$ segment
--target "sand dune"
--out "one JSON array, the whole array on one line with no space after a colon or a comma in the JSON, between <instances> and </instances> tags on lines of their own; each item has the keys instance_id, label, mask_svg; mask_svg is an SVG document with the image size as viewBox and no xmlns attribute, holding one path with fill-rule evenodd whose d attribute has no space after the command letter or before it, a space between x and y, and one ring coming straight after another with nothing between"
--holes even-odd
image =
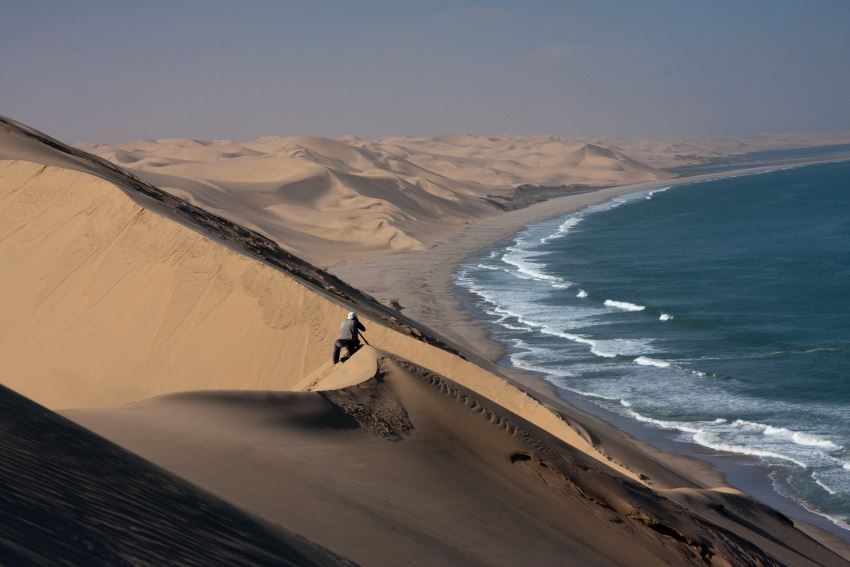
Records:
<instances>
[{"instance_id":1,"label":"sand dune","mask_svg":"<svg viewBox=\"0 0 850 567\"><path fill-rule=\"evenodd\" d=\"M671 138L619 139L609 138L596 140L621 151L645 164L664 169L701 164L717 158L728 158L751 152L782 149L850 144L850 132L837 132L835 133L782 133L737 137L692 138L686 137Z\"/></svg>"},{"instance_id":2,"label":"sand dune","mask_svg":"<svg viewBox=\"0 0 850 567\"><path fill-rule=\"evenodd\" d=\"M0 300L0 375L7 386L52 408L89 408L64 411L65 415L222 498L351 559L372 564L563 564L682 564L709 565L843 564L838 557L797 530L788 519L725 486L707 487L632 449L633 444L602 424L556 408L523 391L476 357L451 345L434 332L284 250L265 236L145 183L123 169L16 123L0 121ZM371 344L342 366L330 367L330 347L340 320L350 308L362 313ZM350 146L323 146L323 158L361 167L370 155ZM37 501L32 493L49 479L15 480L37 509L73 496L75 489ZM569 154L582 167L620 157L616 152L587 146ZM215 143L177 139L187 150L173 159L192 158ZM14 450L45 457L58 450L48 441ZM7 413L13 426L28 415L26 402L20 400ZM110 486L100 486L91 497L108 499ZM98 474L87 469L72 469L76 479ZM93 447L110 461L113 449ZM86 529L77 517L67 529ZM270 178L287 172L270 165ZM129 162L138 155L114 155ZM27 474L27 466L8 473Z\"/></svg>"},{"instance_id":3,"label":"sand dune","mask_svg":"<svg viewBox=\"0 0 850 567\"><path fill-rule=\"evenodd\" d=\"M161 201L149 201L156 214L128 197L146 198L130 177L117 186L85 173L22 161L0 161L0 251L9 269L0 272L0 306L6 314L0 323L0 373L9 387L51 408L90 407L125 403L171 392L204 389L292 389L330 362L330 352L338 325L350 308L363 314L370 342L453 379L635 479L638 474L611 462L559 415L493 373L460 356L432 332L326 274L308 271L311 266L283 264L264 247L247 246L248 251L275 262L279 269L235 251L197 231L204 228L236 245L232 227L216 225L208 217L175 217L179 202L165 207ZM47 148L40 159L58 161L67 155ZM199 223L192 230L175 221ZM6 139L17 137L21 134L7 131ZM100 171L97 163L87 163L93 171Z\"/></svg>"},{"instance_id":4,"label":"sand dune","mask_svg":"<svg viewBox=\"0 0 850 567\"><path fill-rule=\"evenodd\" d=\"M7 565L143 565L179 564L184 565L344 565L350 563L296 535L252 516L55 414L0 385L0 485L0 563Z\"/></svg>"},{"instance_id":5,"label":"sand dune","mask_svg":"<svg viewBox=\"0 0 850 567\"><path fill-rule=\"evenodd\" d=\"M497 214L500 210L485 198L492 194L507 195L517 186L525 184L558 185L582 184L603 185L654 179L665 175L611 148L545 139L501 140L468 136L435 138L430 140L400 139L369 141L347 136L337 140L302 136L286 138L263 138L245 143L226 140L203 141L187 139L140 140L121 144L82 144L81 148L128 169L146 181L217 214L269 236L280 245L312 261L326 266L347 259L377 256L391 252L423 249L466 221Z\"/></svg>"},{"instance_id":6,"label":"sand dune","mask_svg":"<svg viewBox=\"0 0 850 567\"><path fill-rule=\"evenodd\" d=\"M411 363L366 348L338 370L347 374L342 382L331 371L315 393L201 392L174 395L117 408L65 412L74 420L222 496L354 560L369 565L557 565L814 565L838 560L808 537L792 529L789 520L741 495L693 489L663 498L640 484L630 481L515 415L458 384ZM336 390L354 376L346 366L357 363L361 382ZM687 509L675 499L688 499L692 507Z\"/></svg>"},{"instance_id":7,"label":"sand dune","mask_svg":"<svg viewBox=\"0 0 850 567\"><path fill-rule=\"evenodd\" d=\"M404 137L384 138L372 141L350 139L351 144L366 148L383 148L423 167L451 178L461 180L482 188L514 187L525 184L551 186L582 184L604 186L653 180L665 177L665 173L630 158L602 142L590 144L581 141L551 136L501 137L485 137L468 134L454 134L433 138L414 138Z\"/></svg>"}]
</instances>

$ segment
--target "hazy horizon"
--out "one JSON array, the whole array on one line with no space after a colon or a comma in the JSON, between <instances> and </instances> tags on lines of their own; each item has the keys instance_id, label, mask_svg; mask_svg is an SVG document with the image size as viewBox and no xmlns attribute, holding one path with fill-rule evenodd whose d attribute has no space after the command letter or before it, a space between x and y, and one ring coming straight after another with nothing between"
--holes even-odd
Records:
<instances>
[{"instance_id":1,"label":"hazy horizon","mask_svg":"<svg viewBox=\"0 0 850 567\"><path fill-rule=\"evenodd\" d=\"M773 132L842 132L850 129L850 2L793 0L686 4L665 0L568 5L558 2L483 2L408 4L381 2L351 3L201 2L122 4L100 1L71 3L9 0L0 27L0 75L0 112L70 142L104 142L171 137L253 139L262 136L430 136L459 132L498 136L535 134L612 137L731 137Z\"/></svg>"}]
</instances>

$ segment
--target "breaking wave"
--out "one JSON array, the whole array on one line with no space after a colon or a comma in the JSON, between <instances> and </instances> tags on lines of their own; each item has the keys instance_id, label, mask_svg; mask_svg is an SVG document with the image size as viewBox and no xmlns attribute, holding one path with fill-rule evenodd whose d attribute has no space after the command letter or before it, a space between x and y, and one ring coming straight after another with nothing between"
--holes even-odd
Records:
<instances>
[{"instance_id":1,"label":"breaking wave","mask_svg":"<svg viewBox=\"0 0 850 567\"><path fill-rule=\"evenodd\" d=\"M603 303L607 306L612 307L626 311L643 311L645 308L645 306L623 301L612 300L607 298Z\"/></svg>"},{"instance_id":2,"label":"breaking wave","mask_svg":"<svg viewBox=\"0 0 850 567\"><path fill-rule=\"evenodd\" d=\"M652 366L660 368L668 368L672 365L669 362L648 357L644 356L640 356L635 359L634 362L640 365L647 366Z\"/></svg>"}]
</instances>

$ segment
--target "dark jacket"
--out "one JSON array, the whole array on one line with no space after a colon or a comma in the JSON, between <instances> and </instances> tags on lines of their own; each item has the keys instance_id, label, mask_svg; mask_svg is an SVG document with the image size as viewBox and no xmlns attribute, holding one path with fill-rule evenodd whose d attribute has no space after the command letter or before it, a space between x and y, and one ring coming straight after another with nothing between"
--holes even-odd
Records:
<instances>
[{"instance_id":1,"label":"dark jacket","mask_svg":"<svg viewBox=\"0 0 850 567\"><path fill-rule=\"evenodd\" d=\"M358 331L365 331L366 329L364 325L356 318L354 319L346 319L341 325L338 340L359 342L358 335Z\"/></svg>"}]
</instances>

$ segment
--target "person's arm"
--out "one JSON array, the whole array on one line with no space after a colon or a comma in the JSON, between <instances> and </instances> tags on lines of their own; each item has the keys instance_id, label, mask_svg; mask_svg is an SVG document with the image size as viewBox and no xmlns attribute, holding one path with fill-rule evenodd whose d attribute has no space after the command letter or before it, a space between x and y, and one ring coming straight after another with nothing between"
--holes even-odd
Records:
<instances>
[{"instance_id":1,"label":"person's arm","mask_svg":"<svg viewBox=\"0 0 850 567\"><path fill-rule=\"evenodd\" d=\"M361 331L365 331L366 329L364 325L358 320L357 323L357 328Z\"/></svg>"}]
</instances>

